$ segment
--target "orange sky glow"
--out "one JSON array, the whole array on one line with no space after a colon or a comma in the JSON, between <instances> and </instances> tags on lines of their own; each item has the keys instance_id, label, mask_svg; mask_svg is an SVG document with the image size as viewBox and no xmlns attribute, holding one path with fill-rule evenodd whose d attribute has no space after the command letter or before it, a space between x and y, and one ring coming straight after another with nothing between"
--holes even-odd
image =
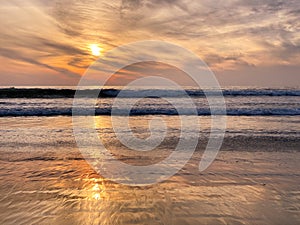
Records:
<instances>
[{"instance_id":1,"label":"orange sky glow","mask_svg":"<svg viewBox=\"0 0 300 225\"><path fill-rule=\"evenodd\" d=\"M20 1L22 0L0 1L0 85L76 85L86 70L96 59L115 47L132 42L144 40L158 40L170 42L191 50L210 66L217 76L221 85L228 86L246 85L257 86L300 86L300 1L296 0L287 1L267 0L258 1L236 0L221 1L217 0L210 0L194 1L190 0L158 1L143 0L103 1L84 1L66 0L56 1L36 0ZM137 71L135 65L124 70L122 76L128 78L133 71ZM167 73L171 73L175 76L180 76L180 72L165 67L170 69ZM115 78L115 86L120 83L116 77Z\"/></svg>"}]
</instances>

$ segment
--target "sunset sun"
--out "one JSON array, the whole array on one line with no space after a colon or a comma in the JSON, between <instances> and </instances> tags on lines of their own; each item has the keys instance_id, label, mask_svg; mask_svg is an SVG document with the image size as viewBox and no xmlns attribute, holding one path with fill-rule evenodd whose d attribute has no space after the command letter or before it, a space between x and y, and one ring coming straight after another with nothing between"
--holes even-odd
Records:
<instances>
[{"instance_id":1,"label":"sunset sun","mask_svg":"<svg viewBox=\"0 0 300 225\"><path fill-rule=\"evenodd\" d=\"M101 48L96 44L92 44L89 46L91 51L92 55L96 56L100 56L101 54L102 48Z\"/></svg>"},{"instance_id":2,"label":"sunset sun","mask_svg":"<svg viewBox=\"0 0 300 225\"><path fill-rule=\"evenodd\" d=\"M0 0L0 225L25 224L79 224L102 225L187 224L300 225L300 0L91 0Z\"/></svg>"}]
</instances>

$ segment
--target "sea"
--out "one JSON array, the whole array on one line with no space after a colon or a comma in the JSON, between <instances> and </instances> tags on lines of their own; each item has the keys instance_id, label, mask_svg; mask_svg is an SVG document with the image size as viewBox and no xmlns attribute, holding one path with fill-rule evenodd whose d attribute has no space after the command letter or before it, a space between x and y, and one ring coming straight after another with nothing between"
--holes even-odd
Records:
<instances>
[{"instance_id":1,"label":"sea","mask_svg":"<svg viewBox=\"0 0 300 225\"><path fill-rule=\"evenodd\" d=\"M201 90L191 87L185 87L185 92L194 104L193 108L180 91L157 87L138 87L127 90L119 97L122 87L103 87L101 91L94 87L85 87L77 91L78 96L86 103L92 102L95 106L92 111L83 104L81 114L73 115L74 109L73 104L76 87L50 87L0 87L0 224L241 224L300 224L300 88L224 87L222 91L227 110L216 111L216 116L226 117L226 128L222 145L214 162L204 171L199 171L199 163L208 141L211 132L212 116L206 93L214 97L214 90ZM100 139L119 161L137 166L143 166L157 163L170 155L182 137L187 139L197 133L198 139L194 154L186 165L175 174L159 183L143 186L129 186L107 178L92 167L81 152L75 137L73 123L74 116L81 119L82 127L92 117ZM155 134L161 142L154 150L135 153L118 140L112 121L112 116L120 121L129 118L131 131L135 137L145 140ZM118 114L111 114L116 100L118 99ZM128 130L121 126L118 130L126 137ZM97 99L89 97L94 91L100 91ZM190 129L182 130L182 117ZM167 100L171 100L181 108L180 112ZM155 117L164 122L150 124ZM129 104L133 106L127 114ZM200 127L194 126L196 120Z\"/></svg>"}]
</instances>

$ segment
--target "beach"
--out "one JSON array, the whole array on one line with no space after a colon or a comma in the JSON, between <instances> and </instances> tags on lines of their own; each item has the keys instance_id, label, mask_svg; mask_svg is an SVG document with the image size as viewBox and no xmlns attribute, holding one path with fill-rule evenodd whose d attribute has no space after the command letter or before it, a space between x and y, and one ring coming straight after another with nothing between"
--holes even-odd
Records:
<instances>
[{"instance_id":1,"label":"beach","mask_svg":"<svg viewBox=\"0 0 300 225\"><path fill-rule=\"evenodd\" d=\"M119 1L61 0L56 1L36 0L0 1L0 225L300 225L300 1L263 0L259 1L183 0L123 0Z\"/></svg>"},{"instance_id":2,"label":"beach","mask_svg":"<svg viewBox=\"0 0 300 225\"><path fill-rule=\"evenodd\" d=\"M299 224L300 196L299 184L300 180L300 165L299 138L266 136L255 138L251 135L238 136L230 134L236 127L237 117L228 118L228 133L225 137L224 145L212 165L203 172L199 172L198 166L203 152L202 148L205 144L205 136L191 159L175 176L161 183L143 187L135 187L127 186L110 181L95 172L82 156L76 145L72 132L72 117L60 116L54 117L6 117L0 118L1 128L1 166L0 183L1 203L0 218L1 224L187 224ZM245 123L239 126L240 131L256 123L258 119L254 117L238 118ZM110 116L99 116L95 118L106 132L110 125ZM141 163L142 158L132 156L124 157L124 150L121 154L128 163ZM271 130L269 124L275 123L276 118L261 118ZM292 117L291 124L299 123L299 118ZM205 125L210 117L203 117L201 121ZM176 120L176 117L165 116L168 121ZM166 145L158 149L163 156ZM157 152L151 156L151 152L146 158L156 158ZM150 119L137 117L136 120L140 121ZM143 129L141 124L134 129Z\"/></svg>"}]
</instances>

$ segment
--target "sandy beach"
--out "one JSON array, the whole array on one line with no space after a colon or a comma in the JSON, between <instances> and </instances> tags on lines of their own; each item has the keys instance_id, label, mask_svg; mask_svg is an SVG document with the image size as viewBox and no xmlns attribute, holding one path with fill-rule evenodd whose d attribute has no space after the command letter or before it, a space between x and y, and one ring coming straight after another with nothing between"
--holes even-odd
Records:
<instances>
[{"instance_id":1,"label":"sandy beach","mask_svg":"<svg viewBox=\"0 0 300 225\"><path fill-rule=\"evenodd\" d=\"M299 169L300 152L271 152L242 153L234 151L230 152L221 152L211 167L204 174L197 171L197 157L189 165L168 181L147 187L130 187L113 183L96 174L83 159L53 160L27 160L16 162L1 162L1 205L0 216L2 224L172 224L176 225L191 224L299 224L300 196L299 185L300 177Z\"/></svg>"},{"instance_id":2,"label":"sandy beach","mask_svg":"<svg viewBox=\"0 0 300 225\"><path fill-rule=\"evenodd\" d=\"M211 166L205 172L199 172L198 167L202 152L196 151L189 163L173 177L162 183L144 187L132 187L118 184L108 180L95 172L81 155L71 134L71 119L66 117L50 117L43 119L36 117L26 118L1 118L1 132L11 135L11 139L1 137L0 180L0 224L80 224L171 224L178 225L189 224L193 225L208 224L300 224L300 191L299 187L300 177L300 152L296 151L299 146L299 142L295 141L284 149L284 141L276 140L272 143L273 149L262 149L267 143L262 144L246 137L234 142L237 150L231 150L230 139L225 140L224 146ZM133 163L140 163L141 158L137 159L131 157L129 161ZM241 144L248 138L247 145Z\"/></svg>"}]
</instances>

